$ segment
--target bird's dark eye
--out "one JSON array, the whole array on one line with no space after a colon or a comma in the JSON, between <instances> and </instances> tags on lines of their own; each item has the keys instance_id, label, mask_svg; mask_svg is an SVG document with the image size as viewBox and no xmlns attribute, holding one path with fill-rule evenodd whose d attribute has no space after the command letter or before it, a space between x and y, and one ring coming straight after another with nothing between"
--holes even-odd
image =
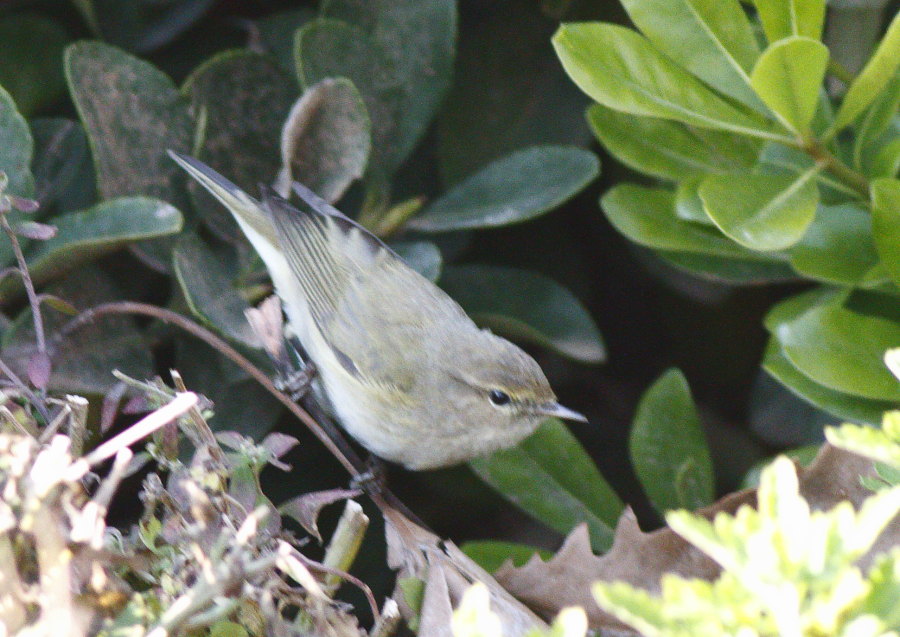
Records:
<instances>
[{"instance_id":1,"label":"bird's dark eye","mask_svg":"<svg viewBox=\"0 0 900 637\"><path fill-rule=\"evenodd\" d=\"M504 392L500 390L495 389L490 391L489 395L489 399L491 403L497 406L507 405L511 400L509 395Z\"/></svg>"}]
</instances>

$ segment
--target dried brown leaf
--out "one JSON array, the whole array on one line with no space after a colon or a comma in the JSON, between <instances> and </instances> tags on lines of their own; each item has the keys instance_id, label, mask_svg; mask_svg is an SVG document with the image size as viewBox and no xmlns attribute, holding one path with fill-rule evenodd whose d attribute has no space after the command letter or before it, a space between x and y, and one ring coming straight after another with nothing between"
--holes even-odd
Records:
<instances>
[{"instance_id":1,"label":"dried brown leaf","mask_svg":"<svg viewBox=\"0 0 900 637\"><path fill-rule=\"evenodd\" d=\"M27 368L28 377L33 386L39 389L45 389L48 385L52 369L52 363L50 357L46 352L36 351L31 356L28 363Z\"/></svg>"},{"instance_id":2,"label":"dried brown leaf","mask_svg":"<svg viewBox=\"0 0 900 637\"><path fill-rule=\"evenodd\" d=\"M361 495L361 491L357 489L350 490L342 489L329 490L309 493L304 494L287 501L279 507L279 512L283 515L295 520L311 535L321 542L322 538L317 526L317 519L322 509L329 504Z\"/></svg>"}]
</instances>

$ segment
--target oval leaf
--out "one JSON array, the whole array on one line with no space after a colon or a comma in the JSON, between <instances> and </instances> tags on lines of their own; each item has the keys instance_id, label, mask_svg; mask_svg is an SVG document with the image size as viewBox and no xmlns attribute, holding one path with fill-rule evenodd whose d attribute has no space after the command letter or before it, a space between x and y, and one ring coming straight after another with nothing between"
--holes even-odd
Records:
<instances>
[{"instance_id":1,"label":"oval leaf","mask_svg":"<svg viewBox=\"0 0 900 637\"><path fill-rule=\"evenodd\" d=\"M443 288L457 301L476 322L505 335L539 344L570 358L587 363L597 363L605 360L605 348L598 329L587 311L572 293L547 277L532 272L510 268L487 266L459 266L446 269L440 283Z\"/></svg>"},{"instance_id":2,"label":"oval leaf","mask_svg":"<svg viewBox=\"0 0 900 637\"><path fill-rule=\"evenodd\" d=\"M0 171L5 172L7 180L5 191L6 193L22 197L31 197L34 192L34 182L30 167L33 150L33 141L26 120L18 111L12 97L0 85Z\"/></svg>"},{"instance_id":3,"label":"oval leaf","mask_svg":"<svg viewBox=\"0 0 900 637\"><path fill-rule=\"evenodd\" d=\"M810 125L819 100L819 94L829 58L828 48L823 44L810 38L795 36L773 43L762 55L751 73L751 85L762 100L773 112L782 124L798 137L808 137Z\"/></svg>"},{"instance_id":4,"label":"oval leaf","mask_svg":"<svg viewBox=\"0 0 900 637\"><path fill-rule=\"evenodd\" d=\"M578 192L599 174L599 162L594 154L578 148L559 146L534 146L493 162L452 189L429 206L409 223L410 227L422 231L437 232L486 227L503 226L528 220L557 207Z\"/></svg>"},{"instance_id":5,"label":"oval leaf","mask_svg":"<svg viewBox=\"0 0 900 637\"><path fill-rule=\"evenodd\" d=\"M763 137L781 138L772 132L770 124L759 115L734 106L691 74L662 54L640 35L624 27L602 23L574 23L562 25L553 37L553 44L567 73L582 90L595 100L613 109L639 115L671 119L703 128L710 128Z\"/></svg>"},{"instance_id":6,"label":"oval leaf","mask_svg":"<svg viewBox=\"0 0 900 637\"><path fill-rule=\"evenodd\" d=\"M712 502L714 495L714 479L711 458L687 381L678 369L669 369L642 395L630 434L630 454L637 475L652 504L662 513L668 510L682 508L696 509Z\"/></svg>"},{"instance_id":7,"label":"oval leaf","mask_svg":"<svg viewBox=\"0 0 900 637\"><path fill-rule=\"evenodd\" d=\"M613 535L613 528L623 508L621 501L599 473L593 462L575 438L561 422L551 418L540 426L534 434L513 448L498 452L488 457L471 461L469 465L480 478L522 509L561 533L567 533L579 523L587 522L593 548L603 552L611 547Z\"/></svg>"},{"instance_id":8,"label":"oval leaf","mask_svg":"<svg viewBox=\"0 0 900 637\"><path fill-rule=\"evenodd\" d=\"M735 259L683 252L657 251L656 254L671 265L700 277L719 282L734 285L756 285L770 283L796 281L800 279L788 265L777 260L768 261Z\"/></svg>"},{"instance_id":9,"label":"oval leaf","mask_svg":"<svg viewBox=\"0 0 900 637\"><path fill-rule=\"evenodd\" d=\"M27 368L28 377L33 386L39 389L46 389L48 385L52 369L52 363L49 355L45 352L37 351L30 357Z\"/></svg>"},{"instance_id":10,"label":"oval leaf","mask_svg":"<svg viewBox=\"0 0 900 637\"><path fill-rule=\"evenodd\" d=\"M39 222L28 221L20 223L15 226L15 231L17 235L30 239L37 240L47 240L53 237L57 234L57 228L51 225L39 223Z\"/></svg>"},{"instance_id":11,"label":"oval leaf","mask_svg":"<svg viewBox=\"0 0 900 637\"><path fill-rule=\"evenodd\" d=\"M427 241L402 241L390 243L390 247L412 268L433 282L437 281L440 276L443 264L441 252L435 244Z\"/></svg>"},{"instance_id":12,"label":"oval leaf","mask_svg":"<svg viewBox=\"0 0 900 637\"><path fill-rule=\"evenodd\" d=\"M27 116L31 115L34 111L51 105L63 95L65 87L60 58L68 37L65 31L53 21L34 15L9 15L0 22L0 59L4 60L0 68L0 83L13 97L21 112Z\"/></svg>"},{"instance_id":13,"label":"oval leaf","mask_svg":"<svg viewBox=\"0 0 900 637\"><path fill-rule=\"evenodd\" d=\"M872 210L872 232L876 248L882 264L896 285L900 286L900 180L883 178L876 180L871 184Z\"/></svg>"},{"instance_id":14,"label":"oval leaf","mask_svg":"<svg viewBox=\"0 0 900 637\"><path fill-rule=\"evenodd\" d=\"M793 35L803 36L814 39L820 39L825 16L825 0L753 0L760 20L769 42L775 42Z\"/></svg>"},{"instance_id":15,"label":"oval leaf","mask_svg":"<svg viewBox=\"0 0 900 637\"><path fill-rule=\"evenodd\" d=\"M365 171L371 146L370 135L371 124L362 98L349 79L324 79L308 89L294 105L282 130L281 143L281 170L276 188L283 197L289 198L291 181L297 180L331 203L337 201L353 181L362 177Z\"/></svg>"},{"instance_id":16,"label":"oval leaf","mask_svg":"<svg viewBox=\"0 0 900 637\"><path fill-rule=\"evenodd\" d=\"M730 175L711 175L700 184L699 193L707 213L723 233L738 243L752 250L775 251L790 247L799 241L814 218L818 201L818 189L814 178L819 168L813 168L800 175L768 175L745 173Z\"/></svg>"},{"instance_id":17,"label":"oval leaf","mask_svg":"<svg viewBox=\"0 0 900 637\"><path fill-rule=\"evenodd\" d=\"M30 122L35 144L35 156L32 166L35 182L35 198L39 201L44 212L57 205L63 211L88 207L96 199L96 186L86 136L81 125L73 120L58 118L35 118Z\"/></svg>"}]
</instances>

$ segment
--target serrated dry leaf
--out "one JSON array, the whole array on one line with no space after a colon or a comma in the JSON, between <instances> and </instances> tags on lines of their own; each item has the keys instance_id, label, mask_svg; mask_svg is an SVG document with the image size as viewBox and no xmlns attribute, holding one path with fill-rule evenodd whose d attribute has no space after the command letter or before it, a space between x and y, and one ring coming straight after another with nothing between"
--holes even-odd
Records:
<instances>
[{"instance_id":1,"label":"serrated dry leaf","mask_svg":"<svg viewBox=\"0 0 900 637\"><path fill-rule=\"evenodd\" d=\"M349 490L345 489L335 489L303 494L284 503L279 508L279 512L283 515L295 520L311 535L321 543L322 538L317 526L317 519L323 507L339 501L359 496L362 492L358 489Z\"/></svg>"},{"instance_id":2,"label":"serrated dry leaf","mask_svg":"<svg viewBox=\"0 0 900 637\"><path fill-rule=\"evenodd\" d=\"M628 630L625 626L597 606L591 594L591 584L597 581L623 581L654 593L659 592L660 577L666 573L675 573L686 578L715 579L721 570L717 563L666 527L647 533L641 531L632 512L628 508L619 519L612 548L603 556L594 555L591 550L586 525L581 524L571 532L556 555L545 563L536 555L523 567L516 569L509 560L495 574L497 581L513 595L544 617L554 617L564 606L579 605L587 611L592 628ZM860 483L860 476L874 476L872 461L825 444L810 467L798 470L801 492L815 510L830 509L841 500L849 500L857 509L871 493ZM696 512L711 520L719 512L733 513L743 504L755 505L756 489L731 494ZM884 531L871 551L858 562L866 569L874 555L900 543L900 516Z\"/></svg>"}]
</instances>

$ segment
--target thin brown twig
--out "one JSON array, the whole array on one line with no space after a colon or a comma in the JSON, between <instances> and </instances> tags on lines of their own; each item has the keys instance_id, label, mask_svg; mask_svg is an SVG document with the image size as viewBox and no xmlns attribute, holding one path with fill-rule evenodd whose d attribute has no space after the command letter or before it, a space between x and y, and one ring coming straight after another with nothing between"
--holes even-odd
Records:
<instances>
[{"instance_id":1,"label":"thin brown twig","mask_svg":"<svg viewBox=\"0 0 900 637\"><path fill-rule=\"evenodd\" d=\"M0 370L9 378L19 391L21 391L29 401L35 407L47 424L51 423L51 418L48 410L45 404L31 389L9 366L4 360L0 359Z\"/></svg>"},{"instance_id":2,"label":"thin brown twig","mask_svg":"<svg viewBox=\"0 0 900 637\"><path fill-rule=\"evenodd\" d=\"M10 239L17 261L20 275L31 305L38 350L42 354L46 353L46 341L40 305L21 246L15 233L10 224L6 214L0 214L0 224Z\"/></svg>"}]
</instances>

